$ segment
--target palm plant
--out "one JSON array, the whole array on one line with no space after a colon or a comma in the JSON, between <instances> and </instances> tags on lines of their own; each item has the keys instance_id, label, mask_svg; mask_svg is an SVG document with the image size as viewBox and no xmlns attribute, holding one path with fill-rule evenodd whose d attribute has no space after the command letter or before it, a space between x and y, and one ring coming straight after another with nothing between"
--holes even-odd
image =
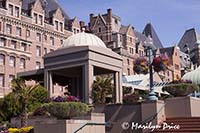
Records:
<instances>
[{"instance_id":1,"label":"palm plant","mask_svg":"<svg viewBox=\"0 0 200 133\"><path fill-rule=\"evenodd\" d=\"M112 77L107 77L97 76L95 81L94 82L92 86L92 98L94 103L104 103L106 102L106 98L108 95L112 95L114 86L113 85L112 81Z\"/></svg>"},{"instance_id":2,"label":"palm plant","mask_svg":"<svg viewBox=\"0 0 200 133\"><path fill-rule=\"evenodd\" d=\"M39 84L31 85L26 85L25 80L18 78L12 80L12 88L13 92L15 95L16 101L19 101L20 102L22 106L21 121L21 125L22 127L27 126L28 114L28 101L32 99L33 98L32 95L33 91L39 86Z\"/></svg>"}]
</instances>

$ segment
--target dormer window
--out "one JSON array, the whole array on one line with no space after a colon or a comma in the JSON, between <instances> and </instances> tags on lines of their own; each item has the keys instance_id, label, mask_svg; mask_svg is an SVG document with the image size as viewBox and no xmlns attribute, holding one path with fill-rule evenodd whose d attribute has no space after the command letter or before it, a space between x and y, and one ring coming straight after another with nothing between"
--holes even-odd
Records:
<instances>
[{"instance_id":1,"label":"dormer window","mask_svg":"<svg viewBox=\"0 0 200 133\"><path fill-rule=\"evenodd\" d=\"M39 15L39 24L42 25L43 25L43 16L41 15Z\"/></svg>"},{"instance_id":2,"label":"dormer window","mask_svg":"<svg viewBox=\"0 0 200 133\"><path fill-rule=\"evenodd\" d=\"M60 30L62 33L63 29L63 24L64 23L60 22Z\"/></svg>"},{"instance_id":3,"label":"dormer window","mask_svg":"<svg viewBox=\"0 0 200 133\"><path fill-rule=\"evenodd\" d=\"M118 20L116 18L115 20L115 24L118 24Z\"/></svg>"},{"instance_id":4,"label":"dormer window","mask_svg":"<svg viewBox=\"0 0 200 133\"><path fill-rule=\"evenodd\" d=\"M58 29L58 21L55 21L55 25L57 31Z\"/></svg>"},{"instance_id":5,"label":"dormer window","mask_svg":"<svg viewBox=\"0 0 200 133\"><path fill-rule=\"evenodd\" d=\"M33 18L34 19L34 23L38 24L37 23L37 15L38 14L34 13Z\"/></svg>"},{"instance_id":6,"label":"dormer window","mask_svg":"<svg viewBox=\"0 0 200 133\"><path fill-rule=\"evenodd\" d=\"M13 5L9 4L8 9L8 11L9 15L13 15Z\"/></svg>"}]
</instances>

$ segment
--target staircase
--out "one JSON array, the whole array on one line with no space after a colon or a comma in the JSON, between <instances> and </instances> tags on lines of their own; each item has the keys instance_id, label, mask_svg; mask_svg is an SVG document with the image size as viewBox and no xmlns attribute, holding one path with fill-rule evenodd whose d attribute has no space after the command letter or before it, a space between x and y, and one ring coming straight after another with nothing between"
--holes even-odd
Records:
<instances>
[{"instance_id":1,"label":"staircase","mask_svg":"<svg viewBox=\"0 0 200 133\"><path fill-rule=\"evenodd\" d=\"M154 133L181 133L179 132L188 133L200 133L200 117L178 117L174 118L167 118L166 121L163 122L162 128L155 130ZM169 130L169 125L172 128L170 129ZM179 130L178 128L177 130L178 126L180 126Z\"/></svg>"}]
</instances>

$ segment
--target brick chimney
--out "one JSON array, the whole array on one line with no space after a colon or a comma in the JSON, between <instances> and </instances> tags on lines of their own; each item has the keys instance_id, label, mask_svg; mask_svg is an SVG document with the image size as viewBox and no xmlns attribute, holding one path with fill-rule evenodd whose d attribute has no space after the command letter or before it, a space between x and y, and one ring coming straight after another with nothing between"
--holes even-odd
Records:
<instances>
[{"instance_id":1,"label":"brick chimney","mask_svg":"<svg viewBox=\"0 0 200 133\"><path fill-rule=\"evenodd\" d=\"M110 22L111 24L112 20L112 9L110 8L108 9L107 10L108 18L108 22Z\"/></svg>"}]
</instances>

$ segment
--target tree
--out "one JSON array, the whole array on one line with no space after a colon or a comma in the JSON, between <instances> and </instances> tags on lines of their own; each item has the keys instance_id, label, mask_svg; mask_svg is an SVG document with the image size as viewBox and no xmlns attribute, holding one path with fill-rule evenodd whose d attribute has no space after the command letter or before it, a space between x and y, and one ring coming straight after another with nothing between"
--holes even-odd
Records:
<instances>
[{"instance_id":1,"label":"tree","mask_svg":"<svg viewBox=\"0 0 200 133\"><path fill-rule=\"evenodd\" d=\"M113 93L113 89L114 87L112 81L112 77L107 77L97 76L95 81L94 82L92 86L92 98L94 103L104 103L106 102L106 98L108 95L112 95Z\"/></svg>"},{"instance_id":2,"label":"tree","mask_svg":"<svg viewBox=\"0 0 200 133\"><path fill-rule=\"evenodd\" d=\"M32 95L34 91L39 85L38 83L34 85L26 85L25 80L18 78L12 80L12 89L16 99L16 101L19 101L22 107L21 120L21 125L22 127L27 126L28 114L28 109L29 101L32 99L34 99Z\"/></svg>"}]
</instances>

